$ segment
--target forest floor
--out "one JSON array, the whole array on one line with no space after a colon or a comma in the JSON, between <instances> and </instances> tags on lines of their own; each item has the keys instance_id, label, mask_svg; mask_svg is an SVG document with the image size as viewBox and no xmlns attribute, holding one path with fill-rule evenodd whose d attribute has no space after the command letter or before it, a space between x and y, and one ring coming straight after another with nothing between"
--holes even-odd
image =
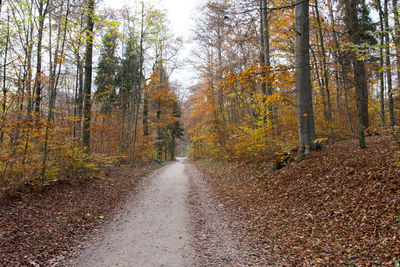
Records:
<instances>
[{"instance_id":1,"label":"forest floor","mask_svg":"<svg viewBox=\"0 0 400 267\"><path fill-rule=\"evenodd\" d=\"M262 259L275 265L298 266L322 265L377 266L400 266L400 167L394 166L395 161L399 162L398 148L390 137L376 136L367 138L367 149L359 149L356 139L329 144L324 149L313 152L300 161L292 160L289 165L280 170L272 171L270 166L256 168L250 164L243 163L226 163L206 161L200 161L196 163L202 173L206 183L220 202L224 204L224 213L230 215L229 225L239 241L251 245L247 250L252 252L253 258Z\"/></svg>"},{"instance_id":2,"label":"forest floor","mask_svg":"<svg viewBox=\"0 0 400 267\"><path fill-rule=\"evenodd\" d=\"M0 266L43 266L54 265L61 260L69 256L76 247L91 236L102 231L105 222L114 215L116 211L122 208L128 198L143 186L146 175L155 169L160 167L159 163L154 162L132 168L125 167L117 168L110 168L104 171L104 175L100 175L96 178L83 180L79 179L65 181L37 190L30 190L26 188L10 196L0 196Z\"/></svg>"},{"instance_id":3,"label":"forest floor","mask_svg":"<svg viewBox=\"0 0 400 267\"><path fill-rule=\"evenodd\" d=\"M282 170L272 171L269 165L262 166L249 163L198 161L193 164L184 159L180 159L148 175L155 167L154 163L132 169L123 167L110 170L104 176L96 179L59 184L40 191L25 192L0 200L0 266L56 266L60 265L105 266L118 264L122 266L163 266L243 266L346 265L364 266L397 265L400 261L400 168L393 165L400 159L396 153L398 149L390 138L379 136L367 138L368 149L360 150L355 140L343 141L327 145L324 149L313 152L300 160L292 160Z\"/></svg>"}]
</instances>

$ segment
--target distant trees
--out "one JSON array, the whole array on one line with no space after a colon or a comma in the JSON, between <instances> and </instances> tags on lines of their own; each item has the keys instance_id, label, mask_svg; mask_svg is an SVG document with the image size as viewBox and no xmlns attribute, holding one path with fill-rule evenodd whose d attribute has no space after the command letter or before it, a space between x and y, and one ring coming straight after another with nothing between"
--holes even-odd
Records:
<instances>
[{"instance_id":1,"label":"distant trees","mask_svg":"<svg viewBox=\"0 0 400 267\"><path fill-rule=\"evenodd\" d=\"M0 184L5 187L26 182L43 183L62 177L78 175L82 169L94 167L93 161L100 159L106 161L113 157L128 160L133 164L138 161L157 158L157 127L168 128L164 136L165 142L161 159L168 159L175 154L174 139L181 136L180 119L176 110L180 103L174 87L168 86L168 94L159 96L162 114L159 121L155 118L157 110L151 99L154 88L150 85L151 69L162 40L166 44L175 42L168 33L164 14L152 6L134 2L135 9L127 8L123 10L99 10L94 0L19 0L15 1L2 1L0 20ZM170 71L169 57L164 57L167 83ZM171 46L165 45L164 54L171 50Z\"/></svg>"}]
</instances>

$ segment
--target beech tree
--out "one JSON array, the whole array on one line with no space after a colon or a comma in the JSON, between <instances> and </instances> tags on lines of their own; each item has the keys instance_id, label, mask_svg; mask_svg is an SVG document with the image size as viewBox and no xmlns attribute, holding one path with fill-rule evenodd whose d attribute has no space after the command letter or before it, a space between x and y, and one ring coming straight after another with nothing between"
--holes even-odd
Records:
<instances>
[{"instance_id":1,"label":"beech tree","mask_svg":"<svg viewBox=\"0 0 400 267\"><path fill-rule=\"evenodd\" d=\"M91 96L92 74L92 65L93 49L94 31L93 33L94 25L94 19L95 5L94 0L88 0L86 20L87 18L86 41L85 64L84 68L85 68L83 95L83 107L82 142L82 146L86 147L86 151L90 151L90 133L91 111Z\"/></svg>"},{"instance_id":2,"label":"beech tree","mask_svg":"<svg viewBox=\"0 0 400 267\"><path fill-rule=\"evenodd\" d=\"M364 129L366 127L368 127L368 104L365 100L368 90L366 80L364 63L362 59L358 58L356 52L352 52L352 58L354 70L354 79L356 94L357 117L358 119L358 131L359 143L361 148L366 148ZM360 45L362 32L360 30L358 17L357 10L357 0L346 0L345 4L346 6L346 20L347 26L349 30L351 42L355 45Z\"/></svg>"},{"instance_id":3,"label":"beech tree","mask_svg":"<svg viewBox=\"0 0 400 267\"><path fill-rule=\"evenodd\" d=\"M297 0L295 4L295 65L296 75L295 73L296 81L296 108L298 124L299 145L298 156L309 153L311 149L315 149L315 143L316 136L314 122L311 81L310 74L310 62L309 51L310 47L309 40L309 1Z\"/></svg>"},{"instance_id":4,"label":"beech tree","mask_svg":"<svg viewBox=\"0 0 400 267\"><path fill-rule=\"evenodd\" d=\"M45 19L50 5L50 0L39 0L37 4L38 6L38 24L37 49L36 70L34 87L35 89L35 93L34 110L37 114L37 116L40 116L40 104L41 100L42 80L42 44L44 28Z\"/></svg>"}]
</instances>

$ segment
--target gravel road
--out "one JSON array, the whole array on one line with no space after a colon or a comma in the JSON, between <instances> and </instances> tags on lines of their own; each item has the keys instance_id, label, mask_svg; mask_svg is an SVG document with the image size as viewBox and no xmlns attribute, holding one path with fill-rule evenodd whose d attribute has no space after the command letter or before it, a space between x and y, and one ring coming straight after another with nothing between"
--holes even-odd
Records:
<instances>
[{"instance_id":1,"label":"gravel road","mask_svg":"<svg viewBox=\"0 0 400 267\"><path fill-rule=\"evenodd\" d=\"M94 237L92 241L86 244L86 248L78 252L78 256L66 265L79 266L222 266L242 265L244 260L240 258L240 254L229 230L218 214L218 203L213 202L208 190L193 166L182 157L175 162L158 170L150 176L148 182L139 193L130 200L122 211L112 220L108 224L102 233Z\"/></svg>"}]
</instances>

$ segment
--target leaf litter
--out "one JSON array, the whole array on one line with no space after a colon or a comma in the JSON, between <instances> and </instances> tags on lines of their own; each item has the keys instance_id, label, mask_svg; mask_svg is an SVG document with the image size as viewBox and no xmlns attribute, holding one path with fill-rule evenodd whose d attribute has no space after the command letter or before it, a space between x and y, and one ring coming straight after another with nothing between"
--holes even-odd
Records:
<instances>
[{"instance_id":1,"label":"leaf litter","mask_svg":"<svg viewBox=\"0 0 400 267\"><path fill-rule=\"evenodd\" d=\"M249 244L254 259L266 259L256 264L269 264L273 262L277 265L353 265L357 266L382 265L398 265L400 261L400 168L394 165L400 160L396 153L398 149L389 138L381 136L367 138L368 149L359 149L356 140L342 141L330 144L322 150L315 151L298 161L293 160L283 169L274 171L268 166L257 169L243 162L227 163L202 161L195 163L204 174L204 178L230 216L230 226L243 242Z\"/></svg>"},{"instance_id":2,"label":"leaf litter","mask_svg":"<svg viewBox=\"0 0 400 267\"><path fill-rule=\"evenodd\" d=\"M143 181L143 177L160 164L153 162L132 168L125 167L117 168L110 168L106 170L104 176L88 180L74 179L49 186L40 190L22 190L10 196L1 196L0 201L0 266L47 266L56 265L64 259L70 257L75 249L92 235L103 230L102 226L115 212L121 208L129 196L139 190Z\"/></svg>"}]
</instances>

